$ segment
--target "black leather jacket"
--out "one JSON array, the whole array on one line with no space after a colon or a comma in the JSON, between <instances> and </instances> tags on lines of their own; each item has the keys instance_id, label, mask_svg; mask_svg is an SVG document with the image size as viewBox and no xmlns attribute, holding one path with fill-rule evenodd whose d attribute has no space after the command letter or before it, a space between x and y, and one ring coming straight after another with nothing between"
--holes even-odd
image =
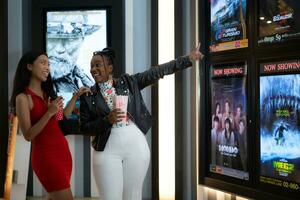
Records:
<instances>
[{"instance_id":1,"label":"black leather jacket","mask_svg":"<svg viewBox=\"0 0 300 200\"><path fill-rule=\"evenodd\" d=\"M191 66L193 65L187 56L177 58L177 59L161 65L153 67L146 71L132 75L124 74L119 78L114 80L114 86L118 95L128 95L128 105L127 109L129 117L145 135L152 125L152 118L146 107L140 91L146 87L156 83L158 80L166 75L179 71ZM112 126L107 118L110 111L100 91L99 87L96 83L91 89L92 94L87 96L82 94L80 101L80 110L81 132L85 134L95 136L92 142L93 147L97 151L103 151L110 134Z\"/></svg>"}]
</instances>

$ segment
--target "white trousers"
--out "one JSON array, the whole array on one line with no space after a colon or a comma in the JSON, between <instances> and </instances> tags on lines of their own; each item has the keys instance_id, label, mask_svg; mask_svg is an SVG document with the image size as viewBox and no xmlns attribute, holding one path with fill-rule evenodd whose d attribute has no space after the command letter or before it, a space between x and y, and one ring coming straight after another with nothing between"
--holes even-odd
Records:
<instances>
[{"instance_id":1,"label":"white trousers","mask_svg":"<svg viewBox=\"0 0 300 200\"><path fill-rule=\"evenodd\" d=\"M111 134L105 147L104 151L93 151L93 168L96 184L98 188L101 200L142 200L142 188L144 179L149 165L150 157L150 151L145 136L136 125L132 124L128 126L120 128L112 128Z\"/></svg>"}]
</instances>

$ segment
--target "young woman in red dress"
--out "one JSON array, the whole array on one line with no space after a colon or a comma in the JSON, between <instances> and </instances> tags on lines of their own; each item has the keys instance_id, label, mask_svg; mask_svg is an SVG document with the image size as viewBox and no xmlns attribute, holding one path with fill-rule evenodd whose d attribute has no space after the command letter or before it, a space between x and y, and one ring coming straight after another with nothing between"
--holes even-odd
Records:
<instances>
[{"instance_id":1,"label":"young woman in red dress","mask_svg":"<svg viewBox=\"0 0 300 200\"><path fill-rule=\"evenodd\" d=\"M20 127L25 139L32 142L31 163L34 171L41 183L48 193L51 200L72 200L73 196L70 187L70 179L72 171L72 160L69 148L68 143L61 130L55 116L60 109L63 109L63 101L62 97L56 97L51 78L47 54L43 52L27 52L20 60L15 74L14 81L13 92L11 100L11 105L19 120ZM68 105L64 110L65 116L71 113L75 105L76 99L82 94L88 91L86 88L82 88L74 94Z\"/></svg>"}]
</instances>

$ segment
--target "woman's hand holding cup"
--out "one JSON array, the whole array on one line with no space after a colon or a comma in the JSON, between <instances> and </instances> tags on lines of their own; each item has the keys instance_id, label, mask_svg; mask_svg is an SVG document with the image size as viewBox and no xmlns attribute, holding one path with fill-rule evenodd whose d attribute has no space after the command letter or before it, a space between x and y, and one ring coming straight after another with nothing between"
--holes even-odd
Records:
<instances>
[{"instance_id":1,"label":"woman's hand holding cup","mask_svg":"<svg viewBox=\"0 0 300 200\"><path fill-rule=\"evenodd\" d=\"M108 119L111 124L113 124L123 121L124 118L126 118L126 113L124 112L119 108L117 108L113 109L110 113L109 112Z\"/></svg>"},{"instance_id":2,"label":"woman's hand holding cup","mask_svg":"<svg viewBox=\"0 0 300 200\"><path fill-rule=\"evenodd\" d=\"M58 112L63 110L63 98L60 96L55 99L56 100L51 101L49 97L48 102L48 111L50 115L51 116L52 116L58 113Z\"/></svg>"}]
</instances>

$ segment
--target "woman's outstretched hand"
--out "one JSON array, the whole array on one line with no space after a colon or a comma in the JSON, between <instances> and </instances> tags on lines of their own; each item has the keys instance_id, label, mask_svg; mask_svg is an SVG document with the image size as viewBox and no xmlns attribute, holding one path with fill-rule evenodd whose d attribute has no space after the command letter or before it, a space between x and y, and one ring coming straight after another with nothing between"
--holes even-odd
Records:
<instances>
[{"instance_id":1,"label":"woman's outstretched hand","mask_svg":"<svg viewBox=\"0 0 300 200\"><path fill-rule=\"evenodd\" d=\"M90 89L91 88L85 87L80 87L82 88L78 88L80 89L72 94L77 98L81 96L81 95L85 93L86 95L91 92Z\"/></svg>"},{"instance_id":2,"label":"woman's outstretched hand","mask_svg":"<svg viewBox=\"0 0 300 200\"><path fill-rule=\"evenodd\" d=\"M64 116L68 117L73 112L75 108L77 99L81 96L81 95L90 93L90 88L86 87L81 87L79 90L73 93L73 97L71 99L67 104L67 105L64 110L63 115L64 113Z\"/></svg>"},{"instance_id":3,"label":"woman's outstretched hand","mask_svg":"<svg viewBox=\"0 0 300 200\"><path fill-rule=\"evenodd\" d=\"M191 61L196 61L200 60L205 56L199 51L200 49L200 47L201 43L199 43L197 47L189 54L189 57Z\"/></svg>"}]
</instances>

